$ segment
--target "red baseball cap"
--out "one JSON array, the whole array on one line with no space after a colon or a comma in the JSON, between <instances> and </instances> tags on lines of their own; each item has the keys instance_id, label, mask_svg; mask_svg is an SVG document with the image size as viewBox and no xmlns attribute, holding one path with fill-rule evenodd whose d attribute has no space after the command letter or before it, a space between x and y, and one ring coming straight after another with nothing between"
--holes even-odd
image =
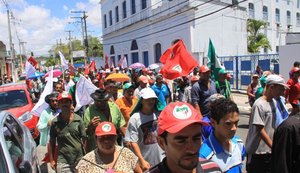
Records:
<instances>
[{"instance_id":1,"label":"red baseball cap","mask_svg":"<svg viewBox=\"0 0 300 173\"><path fill-rule=\"evenodd\" d=\"M113 135L117 135L115 125L110 122L102 122L101 124L100 122L96 128L95 133L96 136Z\"/></svg>"},{"instance_id":2,"label":"red baseball cap","mask_svg":"<svg viewBox=\"0 0 300 173\"><path fill-rule=\"evenodd\" d=\"M300 68L296 67L293 67L290 72L292 73L292 74L300 71Z\"/></svg>"},{"instance_id":3,"label":"red baseball cap","mask_svg":"<svg viewBox=\"0 0 300 173\"><path fill-rule=\"evenodd\" d=\"M201 67L200 65L199 71L200 73L204 73L210 71L211 71L208 66L204 65L202 65Z\"/></svg>"},{"instance_id":4,"label":"red baseball cap","mask_svg":"<svg viewBox=\"0 0 300 173\"><path fill-rule=\"evenodd\" d=\"M200 79L196 76L192 76L190 79L191 82L194 82L199 80Z\"/></svg>"},{"instance_id":5,"label":"red baseball cap","mask_svg":"<svg viewBox=\"0 0 300 173\"><path fill-rule=\"evenodd\" d=\"M202 121L200 115L196 109L191 105L187 103L183 102L177 102L167 105L165 108L161 113L158 119L158 135L160 135L166 131L170 133L176 133L183 129L184 128L192 124L197 123L207 126L208 126L208 123Z\"/></svg>"},{"instance_id":6,"label":"red baseball cap","mask_svg":"<svg viewBox=\"0 0 300 173\"><path fill-rule=\"evenodd\" d=\"M142 75L138 78L139 80L140 81L144 83L148 83L149 81L147 77L143 75Z\"/></svg>"},{"instance_id":7,"label":"red baseball cap","mask_svg":"<svg viewBox=\"0 0 300 173\"><path fill-rule=\"evenodd\" d=\"M64 91L65 92L60 93L57 98L58 100L59 101L63 99L68 99L72 101L72 97L68 92Z\"/></svg>"}]
</instances>

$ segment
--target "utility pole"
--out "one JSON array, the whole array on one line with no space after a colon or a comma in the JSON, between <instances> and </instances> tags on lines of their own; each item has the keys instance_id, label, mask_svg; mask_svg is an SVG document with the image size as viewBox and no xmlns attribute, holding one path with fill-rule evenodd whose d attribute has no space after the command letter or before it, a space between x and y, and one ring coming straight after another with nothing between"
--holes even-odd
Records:
<instances>
[{"instance_id":1,"label":"utility pole","mask_svg":"<svg viewBox=\"0 0 300 173\"><path fill-rule=\"evenodd\" d=\"M88 49L89 51L88 46L89 48L88 41L87 31L86 18L89 16L86 16L86 12L84 10L83 12L84 16L83 17L85 29L85 43L84 41L85 45L86 53L86 57L88 57L88 52L89 54Z\"/></svg>"},{"instance_id":2,"label":"utility pole","mask_svg":"<svg viewBox=\"0 0 300 173\"><path fill-rule=\"evenodd\" d=\"M71 32L73 31L69 30L67 31L65 31L69 33L69 40L68 38L69 42L69 53L71 61L72 66L73 65L73 61L72 50L73 50L72 45L72 41Z\"/></svg>"},{"instance_id":3,"label":"utility pole","mask_svg":"<svg viewBox=\"0 0 300 173\"><path fill-rule=\"evenodd\" d=\"M88 40L87 31L86 18L89 17L85 14L88 12L84 11L71 11L71 13L79 13L83 14L83 18L82 16L81 19L82 30L84 30L83 35L83 37L86 37L82 40L84 40L85 51L86 55L85 54L84 60L85 64L87 64L88 50L89 50L88 48L89 44L88 46ZM75 17L70 17L73 18L77 18Z\"/></svg>"},{"instance_id":4,"label":"utility pole","mask_svg":"<svg viewBox=\"0 0 300 173\"><path fill-rule=\"evenodd\" d=\"M13 45L12 40L11 30L10 19L10 12L7 8L8 25L9 39L10 51L11 67L11 75L13 79L13 82L17 81L16 80L14 64L15 56Z\"/></svg>"}]
</instances>

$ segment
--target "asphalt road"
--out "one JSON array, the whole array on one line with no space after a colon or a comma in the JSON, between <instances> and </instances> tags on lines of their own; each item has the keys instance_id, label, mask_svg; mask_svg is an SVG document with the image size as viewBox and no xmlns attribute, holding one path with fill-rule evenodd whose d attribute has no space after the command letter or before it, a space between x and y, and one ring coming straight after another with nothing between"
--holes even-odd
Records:
<instances>
[{"instance_id":1,"label":"asphalt road","mask_svg":"<svg viewBox=\"0 0 300 173\"><path fill-rule=\"evenodd\" d=\"M240 120L238 125L238 129L236 135L238 136L245 142L248 130L248 125L250 113L250 107L248 103L248 99L246 95L245 94L237 93L233 93L233 96L234 100L238 106L240 113ZM43 157L44 158L46 151L46 147L44 147L38 146L37 151L38 156L40 165L41 167L41 172L44 173L51 173L54 171L52 170L51 169L49 165L47 168L47 164L42 162ZM245 169L245 165L244 167L244 171L242 172L246 172Z\"/></svg>"}]
</instances>

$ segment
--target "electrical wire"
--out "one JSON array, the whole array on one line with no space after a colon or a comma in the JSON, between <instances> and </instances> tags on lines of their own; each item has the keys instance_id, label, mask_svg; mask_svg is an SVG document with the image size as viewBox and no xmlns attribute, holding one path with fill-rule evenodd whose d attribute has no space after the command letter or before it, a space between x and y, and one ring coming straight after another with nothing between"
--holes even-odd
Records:
<instances>
[{"instance_id":1,"label":"electrical wire","mask_svg":"<svg viewBox=\"0 0 300 173\"><path fill-rule=\"evenodd\" d=\"M110 43L106 43L104 44L103 42L103 45L109 45L122 43L127 42L134 40L139 39L153 35L159 33L175 28L182 25L187 24L194 21L207 17L213 14L217 13L226 9L237 5L243 2L247 1L248 0L243 0L241 1L236 4L231 4L219 9L203 15L195 18L193 19L187 20L189 21L182 22L176 25L168 27L168 28L163 29L147 34L133 38L121 41Z\"/></svg>"},{"instance_id":2,"label":"electrical wire","mask_svg":"<svg viewBox=\"0 0 300 173\"><path fill-rule=\"evenodd\" d=\"M169 18L165 18L165 19L153 22L150 24L152 25L159 22L170 19L171 18L177 16L186 12L195 8L202 6L211 2L215 0L210 0L193 7L192 7L178 13L176 13L170 16L167 17ZM110 39L114 37L121 36L121 35L123 36L127 34L129 34L133 32L135 32L144 28L149 28L149 26L143 26L134 30L128 31L128 32L117 35L115 35L111 37L106 37L106 39ZM154 16L158 14L160 14L162 13L159 13L155 14L151 16L147 17L147 19L149 19ZM207 6L206 9L201 9L203 10L207 10L211 6L211 7L215 5L211 4L208 8ZM168 25L168 23L173 23L173 21L169 21L169 22L166 23L166 22L163 24ZM142 30L142 32L146 32L151 30L151 28L147 30ZM117 30L113 32L118 32L118 30ZM193 15L192 13L191 17ZM195 2L194 0L193 2ZM110 32L109 34L111 34Z\"/></svg>"}]
</instances>

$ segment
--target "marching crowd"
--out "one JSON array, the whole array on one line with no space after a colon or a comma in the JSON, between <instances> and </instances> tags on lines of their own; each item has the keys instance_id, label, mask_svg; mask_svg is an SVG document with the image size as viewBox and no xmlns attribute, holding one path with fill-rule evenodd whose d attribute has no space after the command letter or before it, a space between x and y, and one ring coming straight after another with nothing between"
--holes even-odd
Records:
<instances>
[{"instance_id":1,"label":"marching crowd","mask_svg":"<svg viewBox=\"0 0 300 173\"><path fill-rule=\"evenodd\" d=\"M300 74L299 63L295 61L295 65L291 70L287 84L280 75L264 72L258 68L252 75L252 82L247 89L247 93L252 110L249 120L249 131L245 142L235 135L238 127L239 117L239 109L232 96L229 81L231 77L224 69L220 69L218 78L212 80L210 68L204 65L197 68L188 76L183 76L172 81L164 79L162 75L146 68L138 69L131 69L91 70L84 75L79 69L75 75L65 70L63 77L57 79L53 86L53 92L45 97L45 101L49 106L40 116L37 126L40 132L40 146L46 147L48 152L45 159L53 170L59 173L68 172L104 172L108 173L119 172L181 173L204 172L242 172L244 166L249 173L287 172L292 173L300 172L300 116L299 105L300 87L299 78ZM87 78L98 88L90 96L93 100L92 104L83 106L79 111L74 111L76 104L75 93L80 74ZM124 73L130 77L130 81L120 83L113 80L105 80L110 73ZM32 86L40 87L37 91L42 91L46 81L31 81ZM293 105L290 113L287 107L286 103ZM242 164L246 158L246 165Z\"/></svg>"}]
</instances>

